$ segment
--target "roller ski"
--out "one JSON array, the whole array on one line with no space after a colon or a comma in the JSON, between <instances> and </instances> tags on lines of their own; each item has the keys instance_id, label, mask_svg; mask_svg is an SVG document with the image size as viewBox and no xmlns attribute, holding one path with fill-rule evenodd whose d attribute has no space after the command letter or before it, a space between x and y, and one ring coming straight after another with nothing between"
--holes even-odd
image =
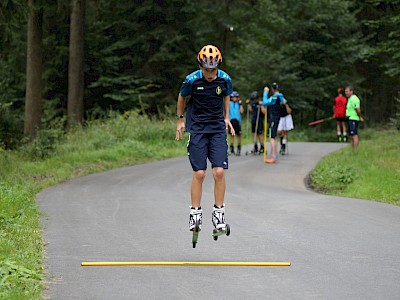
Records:
<instances>
[{"instance_id":1,"label":"roller ski","mask_svg":"<svg viewBox=\"0 0 400 300\"><path fill-rule=\"evenodd\" d=\"M202 219L202 210L201 208L195 209L196 208L191 208L190 210L189 229L193 233L192 238L192 242L193 248L195 248L198 240L199 232L201 231Z\"/></svg>"},{"instance_id":2,"label":"roller ski","mask_svg":"<svg viewBox=\"0 0 400 300\"><path fill-rule=\"evenodd\" d=\"M254 146L254 149L250 151L246 151L245 154L248 155L262 155L264 152L264 147L261 143L260 148L261 149L258 149L258 145L256 143Z\"/></svg>"},{"instance_id":3,"label":"roller ski","mask_svg":"<svg viewBox=\"0 0 400 300\"><path fill-rule=\"evenodd\" d=\"M215 228L213 229L213 233L212 235L215 241L217 241L219 236L224 235L229 236L230 234L230 228L229 224L226 224L224 215L225 211L225 207L217 208L219 207L214 206L212 216L212 221Z\"/></svg>"}]
</instances>

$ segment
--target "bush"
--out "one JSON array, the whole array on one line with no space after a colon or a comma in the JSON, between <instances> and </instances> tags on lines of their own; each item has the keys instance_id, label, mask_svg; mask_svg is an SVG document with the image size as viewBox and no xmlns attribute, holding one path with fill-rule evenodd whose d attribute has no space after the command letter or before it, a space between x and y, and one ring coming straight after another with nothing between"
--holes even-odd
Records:
<instances>
[{"instance_id":1,"label":"bush","mask_svg":"<svg viewBox=\"0 0 400 300\"><path fill-rule=\"evenodd\" d=\"M48 130L43 130L39 131L37 136L33 142L27 143L23 145L20 149L21 153L25 155L28 158L34 160L39 160L47 158L51 156L54 152L58 143L62 138L64 134L62 130L58 129L50 129Z\"/></svg>"},{"instance_id":2,"label":"bush","mask_svg":"<svg viewBox=\"0 0 400 300\"><path fill-rule=\"evenodd\" d=\"M352 169L349 167L345 166L339 162L333 165L320 166L314 170L311 176L311 180L312 186L318 190L317 186L324 186L325 191L323 192L328 192L328 186L330 190L343 190L358 177L354 169Z\"/></svg>"}]
</instances>

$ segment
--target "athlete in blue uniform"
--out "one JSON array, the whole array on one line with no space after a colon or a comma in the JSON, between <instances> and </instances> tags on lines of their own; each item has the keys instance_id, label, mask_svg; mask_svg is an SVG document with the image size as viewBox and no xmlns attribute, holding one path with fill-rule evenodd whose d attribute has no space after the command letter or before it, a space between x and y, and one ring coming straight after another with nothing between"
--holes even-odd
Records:
<instances>
[{"instance_id":1,"label":"athlete in blue uniform","mask_svg":"<svg viewBox=\"0 0 400 300\"><path fill-rule=\"evenodd\" d=\"M236 155L239 156L241 155L241 127L242 119L241 114L243 113L244 109L242 105L242 102L239 97L239 93L237 91L233 91L233 92L230 96L230 106L229 115L230 121L235 131L235 135L237 138L237 148ZM230 154L235 154L234 147L234 139L235 137L231 135L230 140Z\"/></svg>"},{"instance_id":2,"label":"athlete in blue uniform","mask_svg":"<svg viewBox=\"0 0 400 300\"><path fill-rule=\"evenodd\" d=\"M279 111L282 104L286 103L283 95L279 92L279 88L278 84L274 82L271 87L272 89L272 93L271 97L268 97L269 88L267 87L264 88L263 99L262 106L268 106L268 130L271 146L271 157L265 161L268 163L273 163L277 162L278 154L276 138L278 125L280 120L280 115Z\"/></svg>"},{"instance_id":3,"label":"athlete in blue uniform","mask_svg":"<svg viewBox=\"0 0 400 300\"><path fill-rule=\"evenodd\" d=\"M229 120L230 95L233 90L230 76L223 71L218 69L218 65L222 62L222 55L218 48L212 45L205 45L200 51L197 58L200 69L188 75L182 84L178 97L176 139L181 139L185 130L189 133L189 137L187 149L189 158L193 171L193 175L191 187L191 203L189 225L190 231L194 228L197 221L201 229L202 219L201 199L203 182L206 174L207 164L207 158L211 163L214 180L214 189L215 203L212 215L212 220L216 229L222 230L226 228L224 212L225 208L224 198L226 186L224 169L228 169L228 149L226 128L230 130L231 134L235 136L235 132ZM183 120L186 101L185 97L191 96L187 104L186 117L186 128Z\"/></svg>"}]
</instances>

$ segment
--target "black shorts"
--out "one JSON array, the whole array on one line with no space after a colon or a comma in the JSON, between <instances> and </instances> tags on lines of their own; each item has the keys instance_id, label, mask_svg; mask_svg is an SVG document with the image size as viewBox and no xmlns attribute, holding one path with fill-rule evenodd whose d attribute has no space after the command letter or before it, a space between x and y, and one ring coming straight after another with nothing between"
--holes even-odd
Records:
<instances>
[{"instance_id":1,"label":"black shorts","mask_svg":"<svg viewBox=\"0 0 400 300\"><path fill-rule=\"evenodd\" d=\"M257 133L258 135L263 134L264 127L263 120L260 119L257 126ZM254 120L252 120L252 133L255 133L256 129L256 121Z\"/></svg>"},{"instance_id":2,"label":"black shorts","mask_svg":"<svg viewBox=\"0 0 400 300\"><path fill-rule=\"evenodd\" d=\"M278 118L272 118L269 120L268 121L268 134L269 138L273 138L275 139L277 134L277 130L280 118L281 117L276 117Z\"/></svg>"},{"instance_id":3,"label":"black shorts","mask_svg":"<svg viewBox=\"0 0 400 300\"><path fill-rule=\"evenodd\" d=\"M235 131L235 135L240 136L241 136L241 126L238 120L237 119L233 119L229 122L231 122L232 126ZM231 135L231 131L229 127L229 132Z\"/></svg>"},{"instance_id":4,"label":"black shorts","mask_svg":"<svg viewBox=\"0 0 400 300\"><path fill-rule=\"evenodd\" d=\"M350 136L358 135L358 129L359 121L357 120L348 120L348 131Z\"/></svg>"},{"instance_id":5,"label":"black shorts","mask_svg":"<svg viewBox=\"0 0 400 300\"><path fill-rule=\"evenodd\" d=\"M339 122L345 122L347 120L346 117L336 117L335 119Z\"/></svg>"}]
</instances>

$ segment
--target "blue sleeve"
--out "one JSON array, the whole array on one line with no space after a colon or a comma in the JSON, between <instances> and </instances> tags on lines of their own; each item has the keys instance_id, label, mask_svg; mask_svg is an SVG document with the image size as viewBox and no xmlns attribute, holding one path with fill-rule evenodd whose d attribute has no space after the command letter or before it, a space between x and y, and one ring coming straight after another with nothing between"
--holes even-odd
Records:
<instances>
[{"instance_id":1,"label":"blue sleeve","mask_svg":"<svg viewBox=\"0 0 400 300\"><path fill-rule=\"evenodd\" d=\"M272 102L272 97L269 98L268 96L268 92L265 92L264 90L263 95L263 99L262 104L264 107L267 106L274 104Z\"/></svg>"},{"instance_id":2,"label":"blue sleeve","mask_svg":"<svg viewBox=\"0 0 400 300\"><path fill-rule=\"evenodd\" d=\"M233 90L232 81L229 75L225 72L219 69L218 72L218 77L220 77L224 79L227 83L227 91L225 95L226 96L232 94Z\"/></svg>"},{"instance_id":3,"label":"blue sleeve","mask_svg":"<svg viewBox=\"0 0 400 300\"><path fill-rule=\"evenodd\" d=\"M196 80L202 77L202 73L201 70L197 70L186 76L186 77L181 86L180 93L181 96L185 97L191 94L191 91L192 83Z\"/></svg>"},{"instance_id":4,"label":"blue sleeve","mask_svg":"<svg viewBox=\"0 0 400 300\"><path fill-rule=\"evenodd\" d=\"M189 77L186 77L181 86L180 93L181 96L185 97L191 94L191 86L192 84L188 78Z\"/></svg>"},{"instance_id":5,"label":"blue sleeve","mask_svg":"<svg viewBox=\"0 0 400 300\"><path fill-rule=\"evenodd\" d=\"M284 104L284 98L283 94L279 94L280 102L280 104Z\"/></svg>"}]
</instances>

